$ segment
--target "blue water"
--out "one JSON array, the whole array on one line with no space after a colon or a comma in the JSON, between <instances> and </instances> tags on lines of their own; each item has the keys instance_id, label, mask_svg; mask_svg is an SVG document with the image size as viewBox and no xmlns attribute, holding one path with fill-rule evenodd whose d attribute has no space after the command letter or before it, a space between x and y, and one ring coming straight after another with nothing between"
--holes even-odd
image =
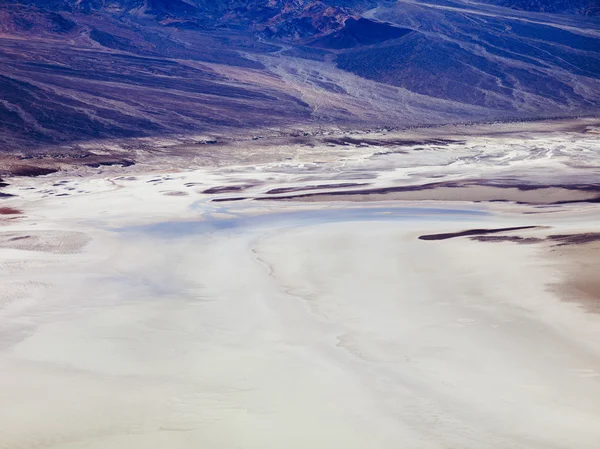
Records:
<instances>
[{"instance_id":1,"label":"blue water","mask_svg":"<svg viewBox=\"0 0 600 449\"><path fill-rule=\"evenodd\" d=\"M462 221L475 221L489 215L487 212L474 209L455 209L404 207L386 207L342 208L332 207L327 209L294 211L255 215L241 215L234 218L220 219L203 219L196 221L172 221L120 229L121 233L139 233L164 238L173 238L229 230L255 228L282 228L292 226L297 227L317 224L362 221L366 222L379 221L406 221L410 220L453 221L458 218ZM230 210L218 212L233 213Z\"/></svg>"}]
</instances>

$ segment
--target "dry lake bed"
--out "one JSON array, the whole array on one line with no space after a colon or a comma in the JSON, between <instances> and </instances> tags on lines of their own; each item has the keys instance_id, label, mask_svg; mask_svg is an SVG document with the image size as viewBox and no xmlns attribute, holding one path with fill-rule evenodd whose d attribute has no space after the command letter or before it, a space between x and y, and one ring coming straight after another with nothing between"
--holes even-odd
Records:
<instances>
[{"instance_id":1,"label":"dry lake bed","mask_svg":"<svg viewBox=\"0 0 600 449\"><path fill-rule=\"evenodd\" d=\"M74 168L41 177L5 179L0 218L0 449L74 448L349 449L597 449L600 439L600 282L597 269L600 258L600 146L597 120L563 124L522 124L338 137L316 143L301 139L292 143L249 141L210 159L213 163L186 167L175 157L167 170L149 159L129 167Z\"/></svg>"}]
</instances>

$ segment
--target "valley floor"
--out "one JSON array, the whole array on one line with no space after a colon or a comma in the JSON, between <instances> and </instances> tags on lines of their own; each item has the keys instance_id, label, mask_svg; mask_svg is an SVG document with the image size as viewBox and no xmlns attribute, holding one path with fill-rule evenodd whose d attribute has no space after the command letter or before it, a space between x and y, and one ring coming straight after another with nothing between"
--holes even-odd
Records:
<instances>
[{"instance_id":1,"label":"valley floor","mask_svg":"<svg viewBox=\"0 0 600 449\"><path fill-rule=\"evenodd\" d=\"M406 448L595 449L600 438L600 314L600 289L595 270L600 256L600 212L595 201L599 146L591 120L567 131L472 129L472 136L438 135L410 144L388 135L320 147L272 146L246 145L248 161L234 161L186 170L176 167L157 169L150 160L128 168L75 169L38 178L9 178L0 210L0 448L307 448Z\"/></svg>"}]
</instances>

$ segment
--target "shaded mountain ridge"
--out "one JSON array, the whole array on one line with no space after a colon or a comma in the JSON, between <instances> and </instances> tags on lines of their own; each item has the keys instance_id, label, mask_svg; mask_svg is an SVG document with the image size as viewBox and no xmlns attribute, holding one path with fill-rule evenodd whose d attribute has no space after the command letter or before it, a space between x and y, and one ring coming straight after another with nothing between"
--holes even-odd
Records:
<instances>
[{"instance_id":1,"label":"shaded mountain ridge","mask_svg":"<svg viewBox=\"0 0 600 449\"><path fill-rule=\"evenodd\" d=\"M377 5L369 0L222 0L113 0L6 0L0 7L0 143L5 150L48 145L68 145L81 141L209 133L236 130L315 128L338 126L356 127L405 126L598 114L600 103L600 27L597 18L549 13L516 12L512 9L464 0L400 0Z\"/></svg>"}]
</instances>

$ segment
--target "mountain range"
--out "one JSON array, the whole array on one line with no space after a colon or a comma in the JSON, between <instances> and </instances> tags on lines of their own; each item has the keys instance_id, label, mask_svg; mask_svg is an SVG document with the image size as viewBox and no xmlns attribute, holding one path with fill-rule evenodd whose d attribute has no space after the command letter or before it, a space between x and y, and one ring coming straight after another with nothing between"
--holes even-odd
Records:
<instances>
[{"instance_id":1,"label":"mountain range","mask_svg":"<svg viewBox=\"0 0 600 449\"><path fill-rule=\"evenodd\" d=\"M402 127L419 125L598 114L600 103L600 24L598 0L403 0L384 2L363 0L4 0L0 6L0 141L1 149L22 151L51 146L71 147L81 141L226 133L230 130L319 129L330 126L361 128L380 126Z\"/></svg>"},{"instance_id":2,"label":"mountain range","mask_svg":"<svg viewBox=\"0 0 600 449\"><path fill-rule=\"evenodd\" d=\"M542 12L579 14L590 15L600 15L600 2L597 0L483 0L482 3L490 3L501 6L522 10Z\"/></svg>"}]
</instances>

